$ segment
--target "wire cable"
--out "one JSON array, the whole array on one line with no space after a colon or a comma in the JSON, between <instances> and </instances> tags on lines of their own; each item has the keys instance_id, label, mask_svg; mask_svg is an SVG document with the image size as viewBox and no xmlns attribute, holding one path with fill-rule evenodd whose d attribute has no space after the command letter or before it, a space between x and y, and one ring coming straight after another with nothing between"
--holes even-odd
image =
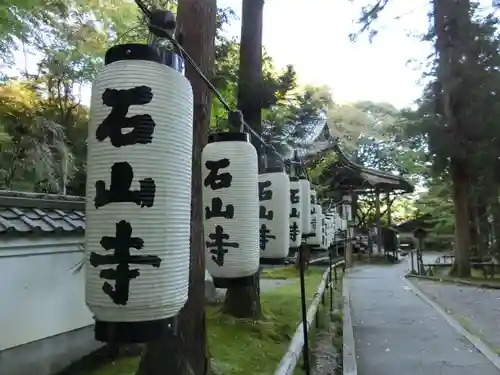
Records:
<instances>
[{"instance_id":1,"label":"wire cable","mask_svg":"<svg viewBox=\"0 0 500 375\"><path fill-rule=\"evenodd\" d=\"M241 114L241 111L232 109L231 107L213 84L203 73L191 57L169 31L159 26L152 23L153 20L152 13L142 1L143 0L134 0L136 4L142 12L150 21L148 25L149 30L158 37L168 39L171 44L178 50L180 55L188 62L212 92L230 115L233 114L232 118L240 122L240 126L245 129L250 133L267 149L269 149L284 162L285 160L272 144L267 144L258 133L247 124ZM235 112L240 114L235 116Z\"/></svg>"}]
</instances>

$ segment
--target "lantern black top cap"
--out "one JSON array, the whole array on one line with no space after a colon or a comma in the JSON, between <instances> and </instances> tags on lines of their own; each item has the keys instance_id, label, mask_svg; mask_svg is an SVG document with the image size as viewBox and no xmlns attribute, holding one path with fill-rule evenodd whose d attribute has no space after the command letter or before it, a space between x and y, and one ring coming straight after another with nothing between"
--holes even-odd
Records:
<instances>
[{"instance_id":1,"label":"lantern black top cap","mask_svg":"<svg viewBox=\"0 0 500 375\"><path fill-rule=\"evenodd\" d=\"M297 181L300 179L297 177L290 177L290 181Z\"/></svg>"},{"instance_id":2,"label":"lantern black top cap","mask_svg":"<svg viewBox=\"0 0 500 375\"><path fill-rule=\"evenodd\" d=\"M156 48L150 46L146 44L131 43L129 44L120 44L112 47L108 49L105 55L105 66L115 62L125 60L140 60L151 61L161 63L161 57Z\"/></svg>"},{"instance_id":3,"label":"lantern black top cap","mask_svg":"<svg viewBox=\"0 0 500 375\"><path fill-rule=\"evenodd\" d=\"M208 143L222 142L229 141L249 142L250 140L249 134L244 132L224 132L222 133L214 133L209 135L208 138Z\"/></svg>"},{"instance_id":4,"label":"lantern black top cap","mask_svg":"<svg viewBox=\"0 0 500 375\"><path fill-rule=\"evenodd\" d=\"M302 175L303 176L299 176L299 179L302 180L307 180L307 177Z\"/></svg>"}]
</instances>

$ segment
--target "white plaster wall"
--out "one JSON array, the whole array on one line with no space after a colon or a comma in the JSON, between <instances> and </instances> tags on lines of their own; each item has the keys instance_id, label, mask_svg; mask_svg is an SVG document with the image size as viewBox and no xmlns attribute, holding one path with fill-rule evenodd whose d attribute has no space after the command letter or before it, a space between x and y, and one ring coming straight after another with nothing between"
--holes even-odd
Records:
<instances>
[{"instance_id":1,"label":"white plaster wall","mask_svg":"<svg viewBox=\"0 0 500 375\"><path fill-rule=\"evenodd\" d=\"M1 240L0 245L0 351L30 342L49 337L93 324L93 318L84 301L84 274L83 270L77 274L73 274L74 266L82 259L83 251L80 247L83 241L83 236L79 237L39 239L29 239Z\"/></svg>"}]
</instances>

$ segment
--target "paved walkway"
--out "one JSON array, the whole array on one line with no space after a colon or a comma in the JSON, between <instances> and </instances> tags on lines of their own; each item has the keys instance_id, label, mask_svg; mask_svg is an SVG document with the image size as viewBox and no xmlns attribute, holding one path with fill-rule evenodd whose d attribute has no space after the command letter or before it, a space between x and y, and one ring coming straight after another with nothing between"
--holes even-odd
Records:
<instances>
[{"instance_id":1,"label":"paved walkway","mask_svg":"<svg viewBox=\"0 0 500 375\"><path fill-rule=\"evenodd\" d=\"M489 375L500 375L500 371L495 367L462 336L455 331L436 311L408 288L401 278L407 268L405 262L395 266L358 266L348 274L348 283L351 294L351 307L359 375L470 375L474 374Z\"/></svg>"}]
</instances>

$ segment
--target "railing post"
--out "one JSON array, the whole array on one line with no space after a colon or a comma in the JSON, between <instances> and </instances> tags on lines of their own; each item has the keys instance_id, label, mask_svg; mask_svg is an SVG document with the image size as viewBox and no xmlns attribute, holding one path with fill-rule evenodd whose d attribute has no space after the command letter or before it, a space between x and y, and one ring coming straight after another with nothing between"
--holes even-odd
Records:
<instances>
[{"instance_id":1,"label":"railing post","mask_svg":"<svg viewBox=\"0 0 500 375\"><path fill-rule=\"evenodd\" d=\"M330 248L329 255L329 282L328 287L329 291L330 303L330 313L334 312L333 311L333 292L332 269L332 260L333 256L332 251Z\"/></svg>"},{"instance_id":2,"label":"railing post","mask_svg":"<svg viewBox=\"0 0 500 375\"><path fill-rule=\"evenodd\" d=\"M305 290L304 269L304 263L305 261L303 251L304 253L304 248L302 244L299 248L299 265L300 279L301 301L301 307L303 327L303 339L304 337L303 355L304 367L306 375L310 375L310 362L309 353L308 330L307 321L306 298Z\"/></svg>"}]
</instances>

